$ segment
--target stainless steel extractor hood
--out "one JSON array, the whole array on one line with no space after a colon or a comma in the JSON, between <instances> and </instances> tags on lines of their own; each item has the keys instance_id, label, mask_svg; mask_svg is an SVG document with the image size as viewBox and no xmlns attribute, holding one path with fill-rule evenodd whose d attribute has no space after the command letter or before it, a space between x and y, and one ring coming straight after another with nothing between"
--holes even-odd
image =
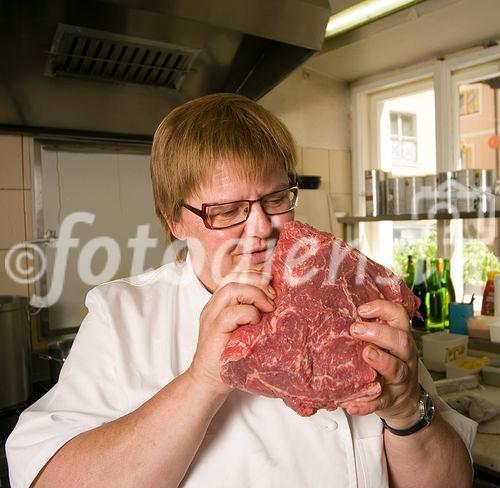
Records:
<instances>
[{"instance_id":1,"label":"stainless steel extractor hood","mask_svg":"<svg viewBox=\"0 0 500 488\"><path fill-rule=\"evenodd\" d=\"M0 130L110 134L127 137L150 138L161 118L174 107L189 99L213 92L230 91L258 99L321 48L330 9L328 0L90 0L0 0Z\"/></svg>"}]
</instances>

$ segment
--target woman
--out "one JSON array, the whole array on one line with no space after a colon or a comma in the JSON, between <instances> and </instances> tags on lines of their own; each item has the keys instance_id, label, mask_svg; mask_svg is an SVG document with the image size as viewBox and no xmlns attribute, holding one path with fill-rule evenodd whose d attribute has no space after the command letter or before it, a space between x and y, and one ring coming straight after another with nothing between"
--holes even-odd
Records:
<instances>
[{"instance_id":1,"label":"woman","mask_svg":"<svg viewBox=\"0 0 500 488\"><path fill-rule=\"evenodd\" d=\"M273 310L275 293L269 285L268 261L282 225L293 218L295 159L293 141L283 124L259 105L235 94L216 94L192 101L169 113L155 134L151 166L156 212L169 234L188 243L186 260L142 275L101 285L87 294L88 311L57 386L23 414L7 445L13 487L127 486L156 487L240 487L407 486L471 486L471 466L469 452L476 425L448 408L434 395L437 411L430 424L407 436L392 433L410 429L421 421L419 376L416 348L410 334L408 318L401 306L378 299L358 309L362 317L384 321L383 325L368 321L354 324L351 333L373 344L365 349L365 360L383 376L383 391L376 400L352 402L333 412L321 411L309 418L299 417L279 400L234 391L219 379L219 357L232 331L242 324L258 322L262 313ZM433 384L421 370L420 381L429 391ZM392 430L384 429L381 417Z\"/></svg>"}]
</instances>

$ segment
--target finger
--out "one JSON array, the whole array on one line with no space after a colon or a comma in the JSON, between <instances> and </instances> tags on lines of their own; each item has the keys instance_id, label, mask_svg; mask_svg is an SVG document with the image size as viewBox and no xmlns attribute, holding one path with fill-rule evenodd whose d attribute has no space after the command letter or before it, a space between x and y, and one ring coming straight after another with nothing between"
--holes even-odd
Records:
<instances>
[{"instance_id":1,"label":"finger","mask_svg":"<svg viewBox=\"0 0 500 488\"><path fill-rule=\"evenodd\" d=\"M260 322L261 314L255 306L251 305L234 305L225 309L217 318L215 322L220 331L224 333L230 333L237 329L239 326L249 324L256 324Z\"/></svg>"},{"instance_id":2,"label":"finger","mask_svg":"<svg viewBox=\"0 0 500 488\"><path fill-rule=\"evenodd\" d=\"M411 330L410 320L406 311L401 304L392 302L387 300L375 300L359 306L357 312L364 319L379 319L394 327L407 331Z\"/></svg>"},{"instance_id":3,"label":"finger","mask_svg":"<svg viewBox=\"0 0 500 488\"><path fill-rule=\"evenodd\" d=\"M350 331L352 336L373 344L389 351L393 355L406 362L416 358L417 351L415 343L410 333L386 324L378 322L364 322L358 321L351 324Z\"/></svg>"},{"instance_id":4,"label":"finger","mask_svg":"<svg viewBox=\"0 0 500 488\"><path fill-rule=\"evenodd\" d=\"M359 415L357 416L367 415L388 408L391 404L391 398L387 395L382 395L374 399L367 401L357 400L350 402L344 407L350 415Z\"/></svg>"},{"instance_id":5,"label":"finger","mask_svg":"<svg viewBox=\"0 0 500 488\"><path fill-rule=\"evenodd\" d=\"M339 404L340 407L348 409L346 408L353 403L365 402L369 402L374 400L379 397L382 393L382 386L380 386L380 388L377 392L377 393L372 394L363 396L355 399L345 401Z\"/></svg>"},{"instance_id":6,"label":"finger","mask_svg":"<svg viewBox=\"0 0 500 488\"><path fill-rule=\"evenodd\" d=\"M241 272L233 272L226 276L221 283L219 287L220 288L232 282L236 283L247 284L253 285L262 289L272 300L276 295L275 291L270 284L272 279L272 275L268 273L253 271L243 271Z\"/></svg>"},{"instance_id":7,"label":"finger","mask_svg":"<svg viewBox=\"0 0 500 488\"><path fill-rule=\"evenodd\" d=\"M379 373L381 374L384 379L384 384L389 385L401 385L406 383L409 381L411 374L410 368L405 362L386 352L372 346L367 346L363 351L363 357L368 364Z\"/></svg>"},{"instance_id":8,"label":"finger","mask_svg":"<svg viewBox=\"0 0 500 488\"><path fill-rule=\"evenodd\" d=\"M263 312L271 312L275 306L273 300L265 294L263 290L253 285L237 283L230 283L215 292L212 298L205 308L203 315L215 318L226 308L232 305L244 304L253 305Z\"/></svg>"}]
</instances>

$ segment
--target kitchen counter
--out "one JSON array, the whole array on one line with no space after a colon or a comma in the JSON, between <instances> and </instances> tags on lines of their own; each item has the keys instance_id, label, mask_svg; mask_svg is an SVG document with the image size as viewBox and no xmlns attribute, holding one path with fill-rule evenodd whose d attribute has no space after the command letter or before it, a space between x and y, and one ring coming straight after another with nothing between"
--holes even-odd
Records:
<instances>
[{"instance_id":1,"label":"kitchen counter","mask_svg":"<svg viewBox=\"0 0 500 488\"><path fill-rule=\"evenodd\" d=\"M489 433L484 433L478 432L476 438L473 448L472 454L475 465L482 468L496 472L500 479L500 413L492 421L480 424L485 427L495 424L497 427L497 434ZM483 398L496 405L500 408L500 388L487 385L479 385L481 387L468 391L475 394L478 393ZM459 394L457 393L450 393L446 394L442 394L441 397L446 400Z\"/></svg>"},{"instance_id":2,"label":"kitchen counter","mask_svg":"<svg viewBox=\"0 0 500 488\"><path fill-rule=\"evenodd\" d=\"M497 416L499 428L498 434L494 434L478 433L473 448L473 458L476 466L488 470L493 470L500 480L500 415ZM477 338L469 337L468 344L468 355L475 356L488 356L492 358L500 358L500 343L490 342L492 341ZM473 391L478 391L482 397L500 407L500 387L496 387L487 385L481 385L481 388ZM421 353L422 343L422 336L428 333L427 331L413 329L412 331L418 348ZM436 373L429 371L435 380L441 379L446 376L442 373ZM451 394L442 394L442 398L446 400Z\"/></svg>"},{"instance_id":3,"label":"kitchen counter","mask_svg":"<svg viewBox=\"0 0 500 488\"><path fill-rule=\"evenodd\" d=\"M473 456L474 462L478 465L495 471L500 474L500 420L495 420L499 427L499 434L494 434L478 433L473 448ZM482 397L500 407L500 388L486 385L482 385L484 389L481 390L481 397ZM500 419L500 415L497 415L496 419Z\"/></svg>"},{"instance_id":4,"label":"kitchen counter","mask_svg":"<svg viewBox=\"0 0 500 488\"><path fill-rule=\"evenodd\" d=\"M478 433L473 448L473 459L475 464L492 470L500 474L500 435L496 434L486 434Z\"/></svg>"}]
</instances>

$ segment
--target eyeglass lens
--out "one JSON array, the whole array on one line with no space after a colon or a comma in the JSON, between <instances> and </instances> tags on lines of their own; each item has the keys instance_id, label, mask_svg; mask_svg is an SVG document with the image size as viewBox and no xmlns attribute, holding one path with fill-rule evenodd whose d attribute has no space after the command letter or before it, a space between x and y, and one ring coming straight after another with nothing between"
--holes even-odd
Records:
<instances>
[{"instance_id":1,"label":"eyeglass lens","mask_svg":"<svg viewBox=\"0 0 500 488\"><path fill-rule=\"evenodd\" d=\"M240 201L225 204L215 205L206 208L207 221L212 228L223 228L239 224L245 221L248 217L251 204L247 201ZM274 215L284 213L293 209L295 205L296 195L293 191L288 189L278 192L276 192L262 198L260 203L265 213L269 215Z\"/></svg>"}]
</instances>

